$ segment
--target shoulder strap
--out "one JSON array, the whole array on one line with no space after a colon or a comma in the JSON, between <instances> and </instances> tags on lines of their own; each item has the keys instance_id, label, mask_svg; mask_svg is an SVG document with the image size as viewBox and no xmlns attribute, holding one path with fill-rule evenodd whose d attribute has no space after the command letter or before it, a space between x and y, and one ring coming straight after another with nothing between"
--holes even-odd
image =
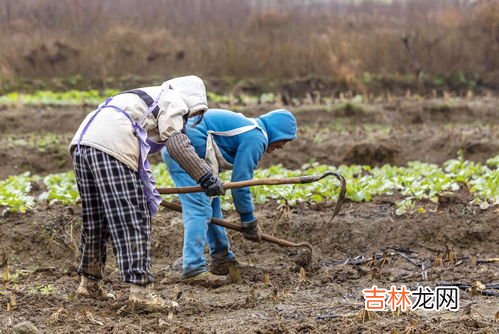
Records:
<instances>
[{"instance_id":1,"label":"shoulder strap","mask_svg":"<svg viewBox=\"0 0 499 334\"><path fill-rule=\"evenodd\" d=\"M135 94L144 101L144 102L147 106L149 108L153 105L154 101L152 97L144 91L139 89L133 89L135 90L130 90L119 93L119 94L123 94L130 93ZM157 118L160 108L156 104L156 107L152 110L152 114L153 114L155 118Z\"/></svg>"},{"instance_id":2,"label":"shoulder strap","mask_svg":"<svg viewBox=\"0 0 499 334\"><path fill-rule=\"evenodd\" d=\"M255 119L251 118L248 119L254 124L252 125L242 126L242 127L231 129L233 130L223 131L217 131L209 130L208 132L214 135L228 137L237 136L237 135L245 133L252 130L256 128L256 129L260 130L268 142L268 138L267 134L263 128L259 126L259 125Z\"/></svg>"}]
</instances>

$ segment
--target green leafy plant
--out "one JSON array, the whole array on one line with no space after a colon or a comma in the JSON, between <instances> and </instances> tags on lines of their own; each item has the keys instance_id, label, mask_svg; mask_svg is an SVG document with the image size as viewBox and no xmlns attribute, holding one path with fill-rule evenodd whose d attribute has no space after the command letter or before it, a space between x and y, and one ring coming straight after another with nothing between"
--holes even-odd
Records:
<instances>
[{"instance_id":1,"label":"green leafy plant","mask_svg":"<svg viewBox=\"0 0 499 334\"><path fill-rule=\"evenodd\" d=\"M0 207L4 207L3 213L10 212L19 212L24 213L35 205L34 197L29 195L31 188L31 182L33 179L28 171L20 175L14 176L9 176L6 180L0 181Z\"/></svg>"},{"instance_id":2,"label":"green leafy plant","mask_svg":"<svg viewBox=\"0 0 499 334\"><path fill-rule=\"evenodd\" d=\"M67 172L65 173L53 174L48 176L43 179L44 183L47 189L47 191L43 193L39 196L39 200L48 200L50 204L56 203L60 203L64 205L73 205L80 199L75 177L73 172Z\"/></svg>"}]
</instances>

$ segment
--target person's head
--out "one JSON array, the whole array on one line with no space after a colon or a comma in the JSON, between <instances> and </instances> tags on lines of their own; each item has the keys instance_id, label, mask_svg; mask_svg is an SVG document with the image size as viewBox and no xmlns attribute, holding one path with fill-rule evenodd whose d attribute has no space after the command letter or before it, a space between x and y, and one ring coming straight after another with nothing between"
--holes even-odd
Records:
<instances>
[{"instance_id":1,"label":"person's head","mask_svg":"<svg viewBox=\"0 0 499 334\"><path fill-rule=\"evenodd\" d=\"M169 80L164 83L167 87L179 94L187 106L189 111L188 118L199 116L201 120L203 115L208 109L205 85L200 77L192 75L188 76L180 77Z\"/></svg>"},{"instance_id":2,"label":"person's head","mask_svg":"<svg viewBox=\"0 0 499 334\"><path fill-rule=\"evenodd\" d=\"M267 153L271 153L276 150L280 150L280 149L284 148L285 144L289 142L291 140L281 140L269 144L266 151Z\"/></svg>"},{"instance_id":3,"label":"person's head","mask_svg":"<svg viewBox=\"0 0 499 334\"><path fill-rule=\"evenodd\" d=\"M258 118L264 123L267 132L269 144L266 152L271 153L275 150L281 149L289 142L293 140L297 137L297 125L296 120L292 113L284 109L278 109L265 114Z\"/></svg>"}]
</instances>

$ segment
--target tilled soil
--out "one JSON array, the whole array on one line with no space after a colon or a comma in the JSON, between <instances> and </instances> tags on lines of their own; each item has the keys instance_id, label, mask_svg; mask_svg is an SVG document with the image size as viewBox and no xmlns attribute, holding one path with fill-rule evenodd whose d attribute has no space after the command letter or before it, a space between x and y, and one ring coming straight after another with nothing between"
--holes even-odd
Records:
<instances>
[{"instance_id":1,"label":"tilled soil","mask_svg":"<svg viewBox=\"0 0 499 334\"><path fill-rule=\"evenodd\" d=\"M312 261L304 263L302 250L246 241L237 232L229 232L234 251L242 265L242 283L212 289L187 285L182 282L180 272L172 265L182 252L182 225L180 215L163 209L153 221L153 267L157 290L163 297L176 299L180 305L179 313L136 313L127 308L127 286L120 281L110 243L105 286L116 294L118 300L108 302L85 299L76 296L79 234L81 224L80 207L39 206L27 214L13 214L0 217L0 255L7 254L11 280L0 287L0 333L21 333L30 323L43 333L324 333L340 332L345 333L498 333L498 292L499 264L484 260L499 257L499 210L496 206L485 210L469 205L471 195L463 190L442 200L440 206L430 203L417 203L426 209L412 215L398 216L394 214L399 196L380 196L368 203L345 203L339 215L330 223L334 202L318 205L301 204L288 210L273 204L257 207L256 213L266 233L294 241L308 241L314 246ZM460 149L465 158L483 162L499 152L497 98L450 101L439 100L399 100L328 112L328 107L301 106L293 108L301 128L299 139L276 154L264 158L262 166L280 163L289 168L295 168L312 159L325 163L404 164L411 159L438 163L454 157ZM65 109L0 110L0 179L28 170L35 174L47 174L72 168L64 148L87 111L83 108ZM387 289L404 285L412 291L419 285L433 287L444 284L460 285L460 311L416 312L401 313L376 312L367 319L358 314L365 307L361 291L374 285ZM38 145L19 145L19 138L38 138L32 134L53 132L60 141L40 152ZM274 108L259 106L240 111L255 116ZM487 286L476 295L468 288L475 279ZM456 261L449 261L449 250L456 252ZM7 310L7 303L15 305Z\"/></svg>"},{"instance_id":2,"label":"tilled soil","mask_svg":"<svg viewBox=\"0 0 499 334\"><path fill-rule=\"evenodd\" d=\"M458 200L443 207L427 204L425 213L400 217L394 216L393 197L383 197L369 203L346 203L340 215L329 223L332 206L312 207L303 203L286 214L272 205L258 207L257 215L267 233L296 241L308 241L314 245L313 259L300 271L300 250L282 248L269 244L246 241L233 231L229 233L234 250L242 264L242 284L232 284L215 289L186 285L181 281L180 274L171 264L181 255L182 228L179 214L163 211L154 219L153 238L153 264L157 289L164 297L177 298L181 308L177 314L133 312L126 307L127 286L120 282L114 258L110 250L105 284L117 295L117 301L105 302L79 298L74 294L79 281L76 273L78 236L80 224L79 207L69 208L60 207L42 208L30 214L6 217L0 225L1 251L8 254L12 281L1 289L0 332L15 332L12 326L28 320L45 333L86 333L90 332L135 333L141 331L147 333L175 332L192 333L281 333L336 332L348 333L369 332L392 332L493 333L496 329L495 314L499 311L497 289L488 289L483 293L495 293L497 296L474 295L466 289L460 290L461 311L411 312L395 315L390 312L378 312L375 319L364 321L357 315L364 307L361 290L376 285L381 288L404 285L413 290L419 285L434 287L443 283L470 284L474 279L486 284L499 282L499 263L479 263L485 259L497 256L499 233L497 229L498 209L481 210L467 205L467 194L461 194ZM453 265L444 259L443 266L435 266L434 261L439 252L445 253L446 246L457 251L457 262ZM8 313L4 307L10 300L10 293L16 297L16 306ZM423 279L420 263L425 263L427 277ZM373 267L369 261L373 254L379 257ZM469 258L478 254L478 264L473 264ZM386 254L386 263L381 263L384 250ZM348 260L358 264L344 264Z\"/></svg>"},{"instance_id":3,"label":"tilled soil","mask_svg":"<svg viewBox=\"0 0 499 334\"><path fill-rule=\"evenodd\" d=\"M278 162L289 168L298 168L312 159L325 164L363 164L376 165L389 164L402 165L414 160L438 163L454 158L461 152L465 159L483 162L499 152L499 126L498 99L494 97L444 100L399 99L389 102L377 102L370 104L354 105L344 104L341 109L336 106L314 105L291 106L287 108L295 113L299 128L299 137L285 149L266 156L262 159L260 167L267 167ZM91 107L37 108L11 108L0 111L0 179L27 171L33 174L46 174L71 169L71 161L67 152L67 146L79 125ZM278 107L271 105L260 105L248 107L233 107L239 112L255 117ZM52 143L40 148L40 142L47 133L51 135ZM161 160L157 153L151 156L151 162L156 163Z\"/></svg>"}]
</instances>

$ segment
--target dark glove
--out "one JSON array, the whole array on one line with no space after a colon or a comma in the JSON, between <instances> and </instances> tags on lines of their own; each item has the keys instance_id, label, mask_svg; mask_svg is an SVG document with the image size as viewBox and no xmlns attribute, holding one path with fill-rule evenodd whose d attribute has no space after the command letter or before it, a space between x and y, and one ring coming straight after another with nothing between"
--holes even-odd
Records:
<instances>
[{"instance_id":1,"label":"dark glove","mask_svg":"<svg viewBox=\"0 0 499 334\"><path fill-rule=\"evenodd\" d=\"M215 176L210 172L206 174L199 180L199 182L201 186L204 190L207 196L216 196L223 195L225 194L225 190L222 182L219 178Z\"/></svg>"},{"instance_id":2,"label":"dark glove","mask_svg":"<svg viewBox=\"0 0 499 334\"><path fill-rule=\"evenodd\" d=\"M258 224L258 221L255 219L254 221L250 223L246 223L242 225L242 233L244 238L251 241L260 242L262 239L262 231Z\"/></svg>"}]
</instances>

